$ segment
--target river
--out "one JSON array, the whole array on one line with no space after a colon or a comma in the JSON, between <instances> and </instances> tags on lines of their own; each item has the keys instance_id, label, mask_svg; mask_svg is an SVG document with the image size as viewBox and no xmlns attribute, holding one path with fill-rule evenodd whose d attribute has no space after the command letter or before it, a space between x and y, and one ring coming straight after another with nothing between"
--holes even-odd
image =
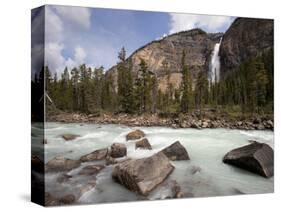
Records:
<instances>
[{"instance_id":1,"label":"river","mask_svg":"<svg viewBox=\"0 0 281 212\"><path fill-rule=\"evenodd\" d=\"M80 157L97 149L108 147L115 142L125 143L127 146L127 153L129 158L141 158L150 156L176 141L179 141L185 147L189 154L191 160L187 161L175 161L171 162L176 168L168 178L177 181L184 193L191 197L202 197L228 195L243 194L247 194L270 193L274 191L274 177L267 179L243 170L223 163L222 158L228 151L241 146L249 144L249 140L254 140L268 144L274 149L273 131L252 131L221 129L175 129L164 127L130 127L122 125L112 125L51 123L49 121L46 125L45 133L48 144L45 147L45 163L57 156L62 156L73 159L79 159ZM99 173L97 177L96 186L88 191L79 196L78 203L97 203L108 202L131 201L139 199L139 197L122 186L112 181L111 176L112 166L108 166ZM60 173L50 174L45 175L46 191L56 196L71 193L75 193L75 189L90 180L79 176L74 177L70 183L57 183L56 179ZM126 134L134 129L140 129L145 132L146 136L152 146L152 150L145 150L135 149L134 141L127 142L125 138ZM159 189L148 197L150 199L160 199L164 197L165 190ZM64 141L61 136L63 133L70 133L79 135L81 136L71 141ZM76 173L90 163L83 163L80 167L67 173L74 176Z\"/></svg>"}]
</instances>

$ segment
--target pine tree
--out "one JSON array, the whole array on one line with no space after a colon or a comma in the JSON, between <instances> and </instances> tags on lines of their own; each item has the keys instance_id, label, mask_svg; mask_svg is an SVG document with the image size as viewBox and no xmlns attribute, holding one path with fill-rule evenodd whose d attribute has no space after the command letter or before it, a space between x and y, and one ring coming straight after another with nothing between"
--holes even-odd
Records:
<instances>
[{"instance_id":1,"label":"pine tree","mask_svg":"<svg viewBox=\"0 0 281 212\"><path fill-rule=\"evenodd\" d=\"M118 93L119 107L120 112L131 113L133 112L133 82L131 70L127 67L125 63L126 57L126 52L124 46L119 53L118 58L119 58L119 62L117 66L118 78Z\"/></svg>"},{"instance_id":2,"label":"pine tree","mask_svg":"<svg viewBox=\"0 0 281 212\"><path fill-rule=\"evenodd\" d=\"M182 79L181 86L182 90L181 107L181 112L185 113L189 112L190 106L191 108L192 90L192 82L191 75L186 64L185 63L185 51L183 51L182 58L182 62L181 67L182 65Z\"/></svg>"}]
</instances>

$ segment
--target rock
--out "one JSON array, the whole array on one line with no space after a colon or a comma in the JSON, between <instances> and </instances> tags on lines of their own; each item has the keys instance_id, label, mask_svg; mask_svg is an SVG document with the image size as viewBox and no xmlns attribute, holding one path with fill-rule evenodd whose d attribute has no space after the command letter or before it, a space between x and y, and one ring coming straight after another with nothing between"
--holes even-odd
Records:
<instances>
[{"instance_id":1,"label":"rock","mask_svg":"<svg viewBox=\"0 0 281 212\"><path fill-rule=\"evenodd\" d=\"M190 127L192 128L199 129L201 128L199 124L195 122L193 122Z\"/></svg>"},{"instance_id":2,"label":"rock","mask_svg":"<svg viewBox=\"0 0 281 212\"><path fill-rule=\"evenodd\" d=\"M72 194L70 194L57 198L51 195L50 193L46 192L45 195L45 204L46 206L50 206L67 205L72 204L74 203L76 199L74 195Z\"/></svg>"},{"instance_id":3,"label":"rock","mask_svg":"<svg viewBox=\"0 0 281 212\"><path fill-rule=\"evenodd\" d=\"M202 169L200 167L196 166L192 166L191 171L192 176L193 175L197 173L201 172Z\"/></svg>"},{"instance_id":4,"label":"rock","mask_svg":"<svg viewBox=\"0 0 281 212\"><path fill-rule=\"evenodd\" d=\"M204 122L206 121L202 122L202 126L201 124L202 128L207 128L208 126L208 122Z\"/></svg>"},{"instance_id":5,"label":"rock","mask_svg":"<svg viewBox=\"0 0 281 212\"><path fill-rule=\"evenodd\" d=\"M119 163L118 162L116 159L108 155L105 160L106 165L111 165Z\"/></svg>"},{"instance_id":6,"label":"rock","mask_svg":"<svg viewBox=\"0 0 281 212\"><path fill-rule=\"evenodd\" d=\"M181 72L181 56L184 49L188 53L188 57L186 57L186 64L189 64L189 69L192 76L197 76L201 72L208 72L209 62L214 46L220 39L223 34L221 33L207 33L198 28L170 35L162 39L155 41L153 41L138 49L127 58L125 62L131 69L133 76L137 76L138 70L139 70L140 58L146 61L147 67L157 76L158 88L161 92L166 93L168 88L168 84L171 83L174 88L179 89L181 84L182 77ZM116 82L117 80L117 66L113 66L108 72ZM163 65L163 61L168 64L171 71L169 83L167 81L167 75L165 69L165 65ZM197 80L193 79L193 86Z\"/></svg>"},{"instance_id":7,"label":"rock","mask_svg":"<svg viewBox=\"0 0 281 212\"><path fill-rule=\"evenodd\" d=\"M78 174L79 175L91 175L91 176L96 175L106 166L102 165L89 165L87 166L86 166L83 168L82 169Z\"/></svg>"},{"instance_id":8,"label":"rock","mask_svg":"<svg viewBox=\"0 0 281 212\"><path fill-rule=\"evenodd\" d=\"M181 188L177 182L178 181L172 180L165 180L164 182L160 184L149 194L148 199L166 199L177 198L181 198L183 197L183 193L181 190Z\"/></svg>"},{"instance_id":9,"label":"rock","mask_svg":"<svg viewBox=\"0 0 281 212\"><path fill-rule=\"evenodd\" d=\"M135 147L135 149L139 148L143 149L147 149L151 150L152 148L148 140L148 139L145 138L141 140L136 142Z\"/></svg>"},{"instance_id":10,"label":"rock","mask_svg":"<svg viewBox=\"0 0 281 212\"><path fill-rule=\"evenodd\" d=\"M130 158L114 158L108 155L106 158L106 165L111 165L124 162L124 161L131 160Z\"/></svg>"},{"instance_id":11,"label":"rock","mask_svg":"<svg viewBox=\"0 0 281 212\"><path fill-rule=\"evenodd\" d=\"M164 154L160 152L150 157L139 159L134 159L122 162L118 164L114 167L112 175L113 179L126 187L130 190L145 196L149 194L154 188L165 180L170 174L174 168L169 161L169 160Z\"/></svg>"},{"instance_id":12,"label":"rock","mask_svg":"<svg viewBox=\"0 0 281 212\"><path fill-rule=\"evenodd\" d=\"M167 147L160 151L163 153L171 160L190 160L189 156L185 148L181 145L179 141L177 141L171 145Z\"/></svg>"},{"instance_id":13,"label":"rock","mask_svg":"<svg viewBox=\"0 0 281 212\"><path fill-rule=\"evenodd\" d=\"M273 49L273 45L274 41L273 37L274 31L274 25L273 20L267 19L241 18L237 18L231 25L225 33L222 39L220 49L220 58L224 58L221 61L221 74L223 78L226 74L235 70L243 63L247 61L251 58L254 58L265 53L267 53Z\"/></svg>"},{"instance_id":14,"label":"rock","mask_svg":"<svg viewBox=\"0 0 281 212\"><path fill-rule=\"evenodd\" d=\"M110 156L114 158L116 158L123 157L127 155L127 149L125 144L119 143L113 143L111 146L110 152Z\"/></svg>"},{"instance_id":15,"label":"rock","mask_svg":"<svg viewBox=\"0 0 281 212\"><path fill-rule=\"evenodd\" d=\"M260 130L264 130L265 129L263 124L258 124L255 128L255 129Z\"/></svg>"},{"instance_id":16,"label":"rock","mask_svg":"<svg viewBox=\"0 0 281 212\"><path fill-rule=\"evenodd\" d=\"M96 181L95 180L92 180L88 181L88 183L84 186L82 186L79 190L79 197L83 196L82 195L96 186Z\"/></svg>"},{"instance_id":17,"label":"rock","mask_svg":"<svg viewBox=\"0 0 281 212\"><path fill-rule=\"evenodd\" d=\"M71 204L75 202L75 196L71 194L67 194L69 195L66 195L60 198L59 201L62 205L63 204L67 205Z\"/></svg>"},{"instance_id":18,"label":"rock","mask_svg":"<svg viewBox=\"0 0 281 212\"><path fill-rule=\"evenodd\" d=\"M80 160L80 161L85 162L87 162L97 160L102 160L106 158L108 151L108 149L106 148L102 149L96 150L93 152L88 154L81 157Z\"/></svg>"},{"instance_id":19,"label":"rock","mask_svg":"<svg viewBox=\"0 0 281 212\"><path fill-rule=\"evenodd\" d=\"M31 160L31 167L32 171L37 171L35 172L43 173L44 169L44 163L38 156L34 155L32 155Z\"/></svg>"},{"instance_id":20,"label":"rock","mask_svg":"<svg viewBox=\"0 0 281 212\"><path fill-rule=\"evenodd\" d=\"M73 176L64 173L57 178L57 182L60 183L68 182L72 177Z\"/></svg>"},{"instance_id":21,"label":"rock","mask_svg":"<svg viewBox=\"0 0 281 212\"><path fill-rule=\"evenodd\" d=\"M71 170L80 166L81 162L78 160L74 160L65 158L61 156L51 159L46 165L46 171L48 172L52 172L67 171Z\"/></svg>"},{"instance_id":22,"label":"rock","mask_svg":"<svg viewBox=\"0 0 281 212\"><path fill-rule=\"evenodd\" d=\"M144 132L140 130L137 130L133 131L127 134L126 139L127 140L134 140L139 139L145 136Z\"/></svg>"},{"instance_id":23,"label":"rock","mask_svg":"<svg viewBox=\"0 0 281 212\"><path fill-rule=\"evenodd\" d=\"M244 146L233 150L229 152L224 156L223 161L225 163L233 165L260 175L268 178L274 175L274 160L273 162L274 153L271 147L264 143L260 143L256 142L249 145Z\"/></svg>"},{"instance_id":24,"label":"rock","mask_svg":"<svg viewBox=\"0 0 281 212\"><path fill-rule=\"evenodd\" d=\"M73 140L77 138L78 136L79 138L79 135L71 134L66 134L62 135L62 138L67 141Z\"/></svg>"}]
</instances>

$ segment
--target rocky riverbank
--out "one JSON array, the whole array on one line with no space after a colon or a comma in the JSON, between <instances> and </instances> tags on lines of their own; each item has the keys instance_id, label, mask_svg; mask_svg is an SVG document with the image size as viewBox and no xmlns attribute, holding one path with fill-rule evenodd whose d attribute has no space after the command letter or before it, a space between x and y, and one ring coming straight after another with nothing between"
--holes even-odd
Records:
<instances>
[{"instance_id":1,"label":"rocky riverbank","mask_svg":"<svg viewBox=\"0 0 281 212\"><path fill-rule=\"evenodd\" d=\"M170 116L166 116L154 114L135 115L125 114L92 114L70 113L62 112L57 114L47 115L47 121L57 122L72 123L83 123L106 124L123 124L129 126L165 126L175 128L195 128L199 129L206 128L226 128L231 129L254 130L274 130L274 125L273 116L264 116L238 117L232 118L225 114L205 114L200 116L195 114L185 115Z\"/></svg>"}]
</instances>

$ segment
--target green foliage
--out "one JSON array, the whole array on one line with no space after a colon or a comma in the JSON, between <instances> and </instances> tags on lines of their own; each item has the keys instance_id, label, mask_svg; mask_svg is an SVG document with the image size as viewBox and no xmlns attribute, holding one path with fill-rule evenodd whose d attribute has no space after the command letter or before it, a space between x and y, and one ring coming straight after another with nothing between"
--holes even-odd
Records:
<instances>
[{"instance_id":1,"label":"green foliage","mask_svg":"<svg viewBox=\"0 0 281 212\"><path fill-rule=\"evenodd\" d=\"M145 113L173 114L186 113L192 113L195 109L201 113L205 109L213 108L217 111L225 112L229 114L236 114L267 113L272 114L273 110L273 51L256 58L253 58L240 65L237 70L228 71L227 74L222 75L220 81L215 80L215 83L209 83L206 72L199 72L194 83L188 66L185 62L186 55L183 51L181 66L182 80L179 88L174 87L171 81L171 71L168 64L164 61L162 65L166 76L167 87L163 90L159 88L157 75L150 70L143 59L140 60L138 72L133 76L131 69L126 62L126 52L123 47L118 56L119 60L117 67L117 78L113 73L105 72L103 66L92 69L83 64L74 68L70 71L66 67L60 76L54 73L46 67L34 78L33 86L40 84L45 80L45 87L48 94L57 108L64 111L73 111L85 113L113 112L136 113L140 114Z\"/></svg>"}]
</instances>

